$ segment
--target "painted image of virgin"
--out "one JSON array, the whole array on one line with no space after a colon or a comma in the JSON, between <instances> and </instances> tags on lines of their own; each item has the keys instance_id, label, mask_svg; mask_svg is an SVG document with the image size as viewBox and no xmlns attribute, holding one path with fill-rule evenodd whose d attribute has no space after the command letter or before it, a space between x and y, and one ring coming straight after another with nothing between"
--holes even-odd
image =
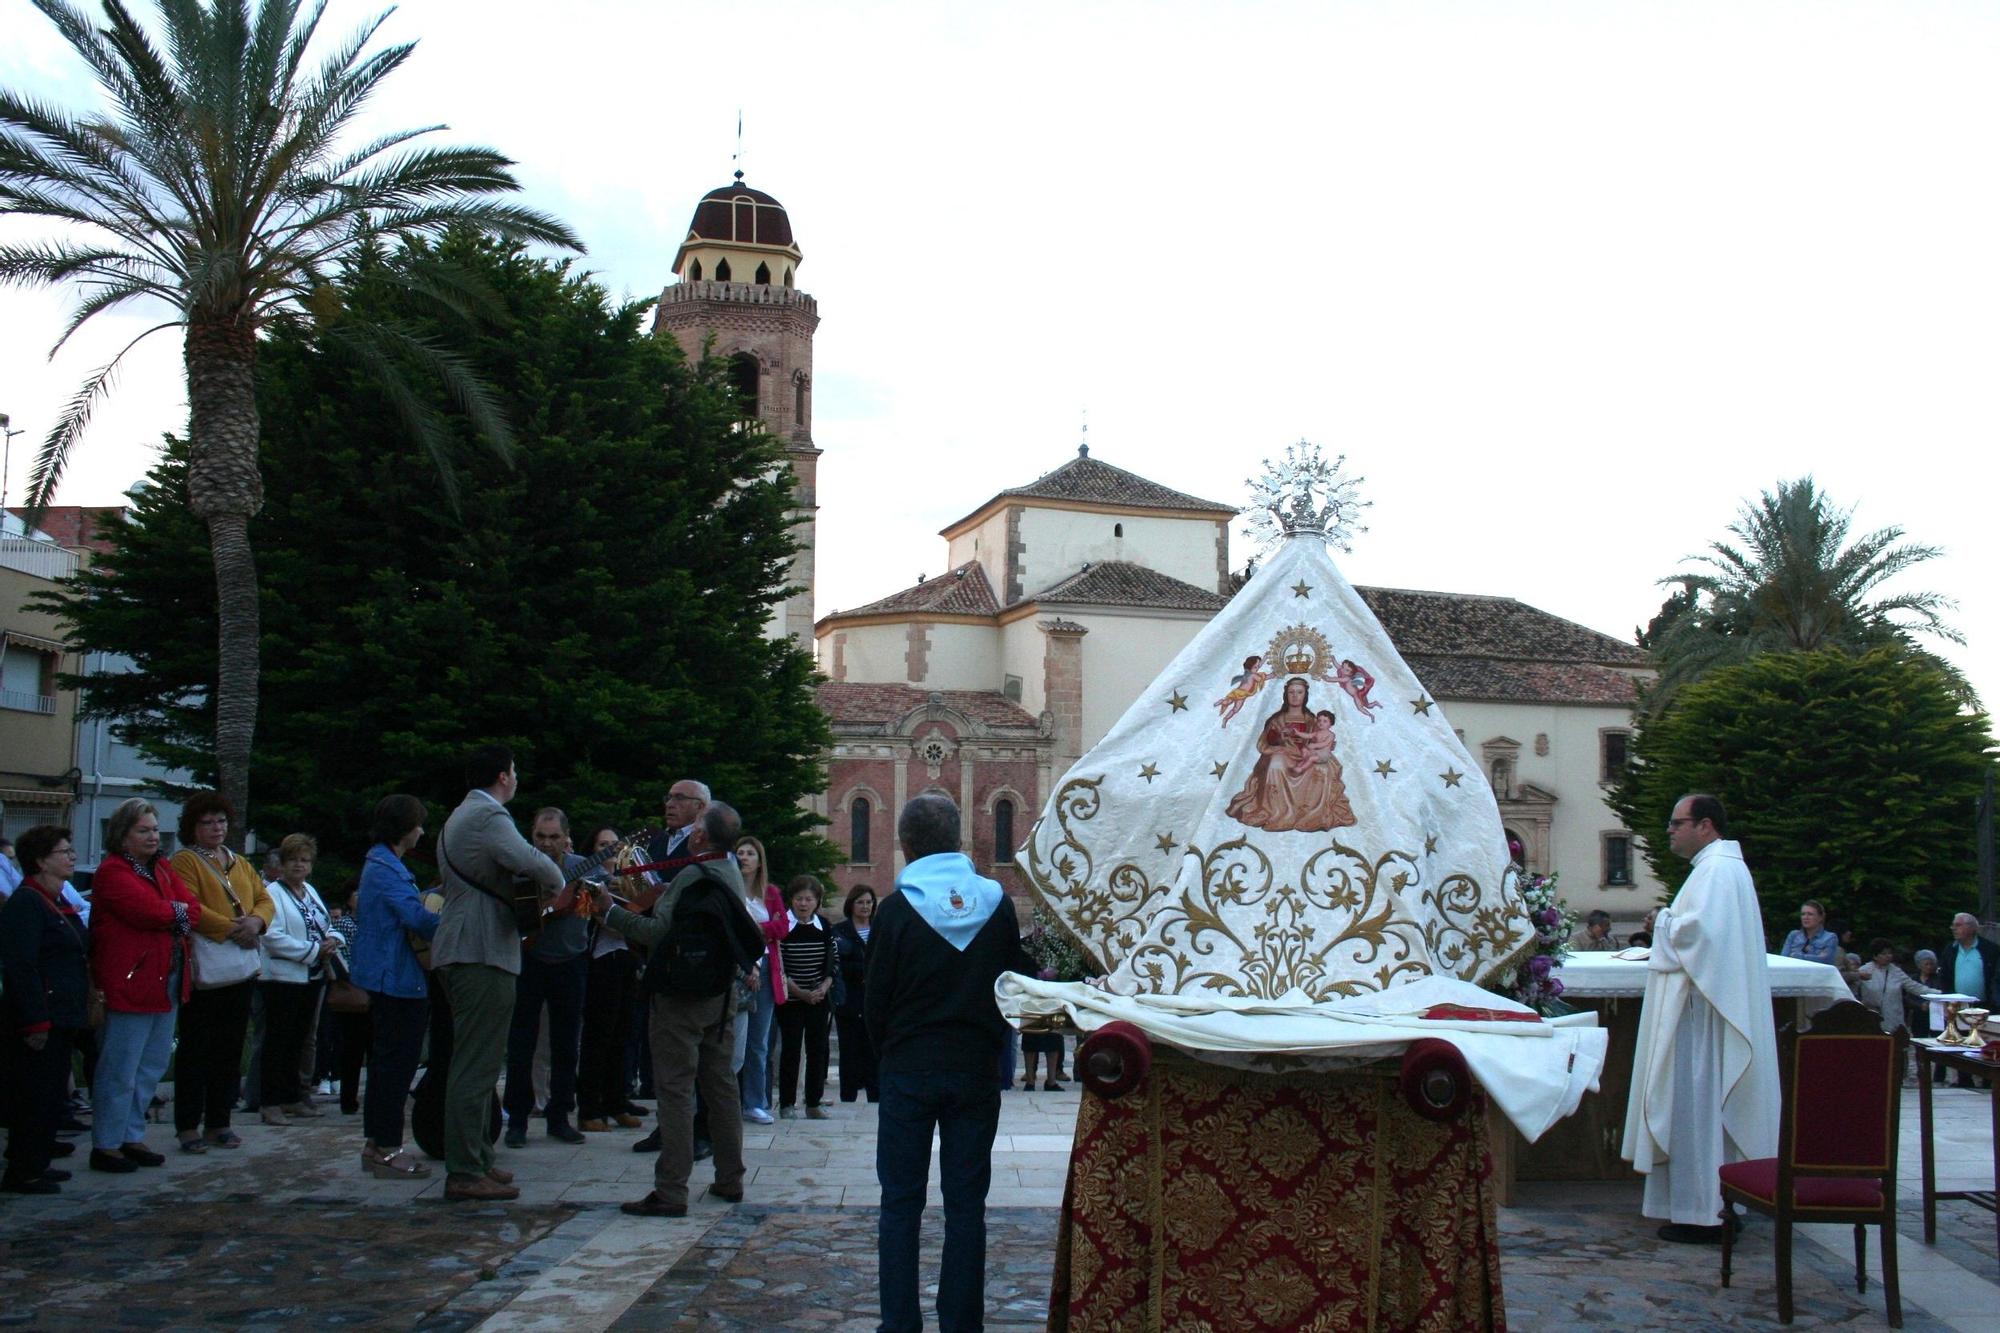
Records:
<instances>
[{"instance_id":1,"label":"painted image of virgin","mask_svg":"<svg viewBox=\"0 0 2000 1333\"><path fill-rule=\"evenodd\" d=\"M1331 743L1329 713L1315 714L1309 704L1309 681L1294 676L1285 682L1283 706L1265 720L1257 741L1258 760L1245 785L1227 807L1227 815L1249 826L1271 832L1294 831L1318 832L1349 826L1356 822L1342 782L1342 770Z\"/></svg>"}]
</instances>

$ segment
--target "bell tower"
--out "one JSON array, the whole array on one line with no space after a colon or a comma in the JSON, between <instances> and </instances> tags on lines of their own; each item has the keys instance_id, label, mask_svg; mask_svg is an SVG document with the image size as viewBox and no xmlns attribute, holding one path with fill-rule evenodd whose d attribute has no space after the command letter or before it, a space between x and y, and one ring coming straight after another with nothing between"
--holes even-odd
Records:
<instances>
[{"instance_id":1,"label":"bell tower","mask_svg":"<svg viewBox=\"0 0 2000 1333\"><path fill-rule=\"evenodd\" d=\"M774 197L744 185L739 170L734 183L711 191L701 199L672 266L676 281L665 287L656 310L654 331L673 334L690 360L699 358L712 335L714 355L729 361L746 420L754 420L781 443L796 479L793 532L800 548L794 558L790 582L799 589L778 608L766 628L768 637L787 636L810 654L814 646L814 564L817 450L811 438L812 342L819 319L814 299L796 287L796 273L802 259L785 209Z\"/></svg>"}]
</instances>

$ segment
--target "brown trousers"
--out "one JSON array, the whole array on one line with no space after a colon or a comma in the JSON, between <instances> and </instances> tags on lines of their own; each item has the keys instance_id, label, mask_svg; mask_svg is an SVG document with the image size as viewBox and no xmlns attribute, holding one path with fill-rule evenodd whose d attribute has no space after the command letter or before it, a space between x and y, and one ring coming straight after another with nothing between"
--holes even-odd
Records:
<instances>
[{"instance_id":1,"label":"brown trousers","mask_svg":"<svg viewBox=\"0 0 2000 1333\"><path fill-rule=\"evenodd\" d=\"M655 994L649 1004L649 1037L654 1064L661 1147L655 1166L654 1194L668 1205L686 1205L693 1160L694 1096L697 1080L709 1112L709 1129L714 1152L714 1185L722 1191L740 1192L745 1175L738 1083L732 1065L735 998L733 985L724 995L705 1000L687 1000Z\"/></svg>"}]
</instances>

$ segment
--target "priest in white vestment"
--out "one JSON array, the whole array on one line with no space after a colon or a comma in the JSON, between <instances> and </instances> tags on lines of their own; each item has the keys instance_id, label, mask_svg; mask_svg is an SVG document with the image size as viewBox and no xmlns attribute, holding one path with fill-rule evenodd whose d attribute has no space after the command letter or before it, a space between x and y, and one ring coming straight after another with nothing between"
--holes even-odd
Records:
<instances>
[{"instance_id":1,"label":"priest in white vestment","mask_svg":"<svg viewBox=\"0 0 2000 1333\"><path fill-rule=\"evenodd\" d=\"M1621 1154L1646 1176L1643 1215L1667 1220L1658 1233L1667 1241L1719 1243L1722 1209L1718 1172L1725 1163L1773 1156L1777 1151L1780 1097L1773 1012L1761 915L1752 880L1737 842L1726 839L1727 816L1716 797L1696 794L1677 802L1667 828L1672 852L1692 860L1693 871L1655 925Z\"/></svg>"}]
</instances>

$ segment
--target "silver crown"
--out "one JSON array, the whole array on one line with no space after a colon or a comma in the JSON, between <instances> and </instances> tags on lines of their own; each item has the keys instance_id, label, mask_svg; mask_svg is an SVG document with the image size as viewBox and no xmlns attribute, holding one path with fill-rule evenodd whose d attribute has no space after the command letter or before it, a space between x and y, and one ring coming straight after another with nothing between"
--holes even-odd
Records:
<instances>
[{"instance_id":1,"label":"silver crown","mask_svg":"<svg viewBox=\"0 0 2000 1333\"><path fill-rule=\"evenodd\" d=\"M1283 457L1265 462L1263 476L1247 480L1251 495L1247 522L1252 538L1268 549L1288 537L1306 534L1317 535L1346 554L1352 551L1352 538L1368 531L1357 519L1373 503L1359 498L1359 488L1366 478L1343 475L1345 454L1327 462L1318 446L1303 439L1287 447Z\"/></svg>"}]
</instances>

